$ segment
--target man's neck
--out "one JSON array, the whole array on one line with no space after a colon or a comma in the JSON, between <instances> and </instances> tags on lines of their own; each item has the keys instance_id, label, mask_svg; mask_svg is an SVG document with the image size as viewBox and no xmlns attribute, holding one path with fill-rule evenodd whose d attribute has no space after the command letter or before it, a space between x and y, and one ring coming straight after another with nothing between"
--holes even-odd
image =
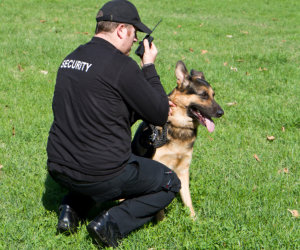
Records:
<instances>
[{"instance_id":1,"label":"man's neck","mask_svg":"<svg viewBox=\"0 0 300 250\"><path fill-rule=\"evenodd\" d=\"M114 35L113 33L101 32L103 33L99 33L94 36L97 37L98 37L103 39L110 43L115 47L118 49L119 45L115 38L114 39Z\"/></svg>"}]
</instances>

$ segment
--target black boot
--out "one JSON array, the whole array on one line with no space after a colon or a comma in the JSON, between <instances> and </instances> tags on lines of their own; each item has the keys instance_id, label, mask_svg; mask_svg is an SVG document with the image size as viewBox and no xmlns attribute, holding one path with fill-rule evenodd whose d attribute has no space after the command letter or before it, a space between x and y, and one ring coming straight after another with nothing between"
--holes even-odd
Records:
<instances>
[{"instance_id":1,"label":"black boot","mask_svg":"<svg viewBox=\"0 0 300 250\"><path fill-rule=\"evenodd\" d=\"M106 246L113 247L117 247L118 245L118 240L121 239L121 235L119 231L118 225L114 222L112 218L109 214L108 212L104 212L104 213L98 216L92 221L87 225L87 229L90 235L97 243L99 245L105 244Z\"/></svg>"},{"instance_id":2,"label":"black boot","mask_svg":"<svg viewBox=\"0 0 300 250\"><path fill-rule=\"evenodd\" d=\"M66 205L61 205L59 208L60 214L57 227L57 231L60 233L65 233L67 234L76 232L79 224L79 218L76 212L70 206L65 204Z\"/></svg>"}]
</instances>

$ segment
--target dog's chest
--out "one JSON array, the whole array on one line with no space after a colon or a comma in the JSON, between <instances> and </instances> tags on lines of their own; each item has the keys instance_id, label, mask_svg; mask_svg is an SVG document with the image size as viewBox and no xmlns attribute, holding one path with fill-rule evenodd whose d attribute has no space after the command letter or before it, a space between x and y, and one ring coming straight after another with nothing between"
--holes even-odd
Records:
<instances>
[{"instance_id":1,"label":"dog's chest","mask_svg":"<svg viewBox=\"0 0 300 250\"><path fill-rule=\"evenodd\" d=\"M157 148L154 157L153 155L153 159L162 163L167 166L171 169L178 173L179 172L188 170L189 167L191 162L193 149L183 143L179 144L175 142L166 145L160 148Z\"/></svg>"}]
</instances>

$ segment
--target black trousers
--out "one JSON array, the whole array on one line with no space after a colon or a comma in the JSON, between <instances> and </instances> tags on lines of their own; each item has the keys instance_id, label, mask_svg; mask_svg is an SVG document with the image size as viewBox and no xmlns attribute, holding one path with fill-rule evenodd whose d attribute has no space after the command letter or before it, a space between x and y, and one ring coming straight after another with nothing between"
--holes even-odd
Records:
<instances>
[{"instance_id":1,"label":"black trousers","mask_svg":"<svg viewBox=\"0 0 300 250\"><path fill-rule=\"evenodd\" d=\"M181 185L180 181L175 173L164 165L153 160L132 155L123 172L118 176L106 181L93 183L82 183L56 173L50 173L54 180L71 191L64 198L62 203L70 205L74 209L80 214L84 214L96 202L102 202L124 198L125 200L118 205L107 210L111 216L118 225L121 234L124 236L133 230L141 226L152 219L155 214L167 206L174 198L177 192L179 192Z\"/></svg>"}]
</instances>

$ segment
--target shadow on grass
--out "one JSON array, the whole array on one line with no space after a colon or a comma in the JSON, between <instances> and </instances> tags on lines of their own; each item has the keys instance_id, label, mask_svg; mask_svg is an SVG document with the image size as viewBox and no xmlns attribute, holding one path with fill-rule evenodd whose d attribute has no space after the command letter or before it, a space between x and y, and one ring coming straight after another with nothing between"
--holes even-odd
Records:
<instances>
[{"instance_id":1,"label":"shadow on grass","mask_svg":"<svg viewBox=\"0 0 300 250\"><path fill-rule=\"evenodd\" d=\"M46 210L53 211L55 211L58 215L59 213L58 209L64 196L67 194L67 190L54 181L51 176L47 173L47 176L45 182L45 192L43 193L42 200L43 206L44 206Z\"/></svg>"},{"instance_id":2,"label":"shadow on grass","mask_svg":"<svg viewBox=\"0 0 300 250\"><path fill-rule=\"evenodd\" d=\"M45 192L43 193L42 200L43 205L47 211L54 211L59 217L59 207L62 201L64 196L68 193L67 189L62 187L57 183L55 182L48 172L47 175L45 182ZM101 213L103 211L107 210L112 207L118 204L120 202L116 201L108 201L110 202L99 203L95 204L88 213L87 218L89 220L91 220Z\"/></svg>"}]
</instances>

